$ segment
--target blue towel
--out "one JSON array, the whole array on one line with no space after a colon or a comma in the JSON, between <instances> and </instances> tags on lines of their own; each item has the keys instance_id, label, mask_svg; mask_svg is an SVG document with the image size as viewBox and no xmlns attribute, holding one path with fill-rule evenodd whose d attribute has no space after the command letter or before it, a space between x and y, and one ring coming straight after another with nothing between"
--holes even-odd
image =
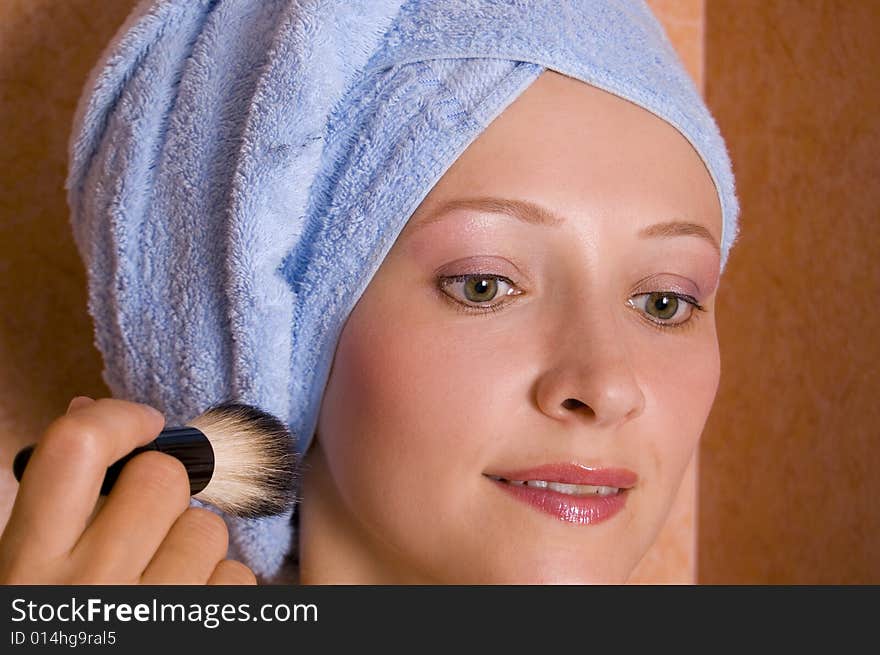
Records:
<instances>
[{"instance_id":1,"label":"blue towel","mask_svg":"<svg viewBox=\"0 0 880 655\"><path fill-rule=\"evenodd\" d=\"M104 363L103 376L113 396L150 404L164 411L169 424L183 424L215 402L232 399L260 406L288 423L303 453L314 431L321 400L342 325L411 214L459 154L546 68L589 83L644 107L677 128L701 156L717 188L723 215L722 271L737 234L738 207L731 164L717 125L655 16L641 0L433 0L429 1L271 0L148 0L138 3L89 75L77 108L69 148L68 198L73 234L88 276L89 310ZM224 516L230 532L230 556L248 564L263 583L275 580L294 539L288 514L251 520Z\"/></svg>"}]
</instances>

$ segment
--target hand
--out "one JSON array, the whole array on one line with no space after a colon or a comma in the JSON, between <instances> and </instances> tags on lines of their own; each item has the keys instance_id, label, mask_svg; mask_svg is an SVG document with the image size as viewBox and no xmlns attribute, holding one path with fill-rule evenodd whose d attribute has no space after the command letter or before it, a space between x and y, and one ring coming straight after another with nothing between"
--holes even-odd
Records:
<instances>
[{"instance_id":1,"label":"hand","mask_svg":"<svg viewBox=\"0 0 880 655\"><path fill-rule=\"evenodd\" d=\"M138 454L125 465L107 498L96 508L106 468L134 449L155 439L164 426L164 416L146 405L117 399L77 397L71 403L67 413L52 422L39 441L26 467L8 522L0 538L0 584L257 584L253 572L242 563L227 558L228 532L223 518L206 509L190 507L190 486L185 466L173 456L154 451Z\"/></svg>"}]
</instances>

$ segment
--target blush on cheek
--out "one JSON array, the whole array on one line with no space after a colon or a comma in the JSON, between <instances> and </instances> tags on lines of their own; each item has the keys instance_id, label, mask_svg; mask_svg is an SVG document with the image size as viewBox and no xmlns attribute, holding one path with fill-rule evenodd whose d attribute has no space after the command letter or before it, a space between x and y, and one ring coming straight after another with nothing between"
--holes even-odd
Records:
<instances>
[{"instance_id":1,"label":"blush on cheek","mask_svg":"<svg viewBox=\"0 0 880 655\"><path fill-rule=\"evenodd\" d=\"M436 516L457 516L451 506L465 505L468 500L455 497L466 492L448 481L455 480L460 487L461 475L457 467L474 460L464 450L472 428L460 411L463 395L474 391L459 388L457 375L469 378L461 359L451 359L442 342L443 332L415 328L404 311L398 312L393 323L381 303L364 302L353 312L340 337L321 412L320 438L333 483L348 514L376 538L369 543L391 545L397 559L404 553L409 560L423 563L438 560L433 548L445 548L444 531L438 527Z\"/></svg>"},{"instance_id":2,"label":"blush on cheek","mask_svg":"<svg viewBox=\"0 0 880 655\"><path fill-rule=\"evenodd\" d=\"M425 339L423 330L407 325L406 313L389 306L368 290L348 319L340 337L322 409L322 438L326 442L339 440L340 444L327 444L337 458L356 461L362 470L366 462L381 468L392 467L407 456L407 451L417 447L412 435L428 434L436 418L434 400L437 394L434 385L443 386L446 382L438 372L434 358L438 355L418 339Z\"/></svg>"},{"instance_id":3,"label":"blush on cheek","mask_svg":"<svg viewBox=\"0 0 880 655\"><path fill-rule=\"evenodd\" d=\"M656 426L656 440L647 440L652 469L660 472L663 477L678 484L678 477L682 475L699 440L715 398L720 375L720 364L717 341L713 336L698 340L691 340L680 349L671 349L668 353L655 349L653 358L643 358L644 362L652 362L651 367L641 369L642 380L651 395L649 412L655 414L652 424Z\"/></svg>"},{"instance_id":4,"label":"blush on cheek","mask_svg":"<svg viewBox=\"0 0 880 655\"><path fill-rule=\"evenodd\" d=\"M678 408L677 422L686 433L694 435L694 440L698 439L707 419L715 398L720 376L720 368L717 364L717 351L707 346L693 353L681 374L676 376L674 384L668 385L669 400L670 406Z\"/></svg>"},{"instance_id":5,"label":"blush on cheek","mask_svg":"<svg viewBox=\"0 0 880 655\"><path fill-rule=\"evenodd\" d=\"M389 351L393 349L387 335L375 330L370 325L358 320L358 316L353 312L345 326L339 340L324 400L325 406L322 411L334 427L333 433L344 439L347 434L364 432L359 427L374 425L386 414L385 407L390 390L399 385L389 361Z\"/></svg>"},{"instance_id":6,"label":"blush on cheek","mask_svg":"<svg viewBox=\"0 0 880 655\"><path fill-rule=\"evenodd\" d=\"M360 478L368 474L383 478L380 484L388 488L395 480L404 484L405 470L418 472L420 482L428 475L438 478L457 478L471 473L486 438L502 430L492 422L511 408L506 404L498 408L501 392L494 390L506 380L517 380L514 363L487 356L487 343L493 353L496 343L463 339L459 332L437 321L433 313L413 308L404 312L390 300L406 297L407 289L389 289L382 279L363 298L352 313L341 335L323 409L322 439L343 441L332 454L350 461L351 474Z\"/></svg>"}]
</instances>

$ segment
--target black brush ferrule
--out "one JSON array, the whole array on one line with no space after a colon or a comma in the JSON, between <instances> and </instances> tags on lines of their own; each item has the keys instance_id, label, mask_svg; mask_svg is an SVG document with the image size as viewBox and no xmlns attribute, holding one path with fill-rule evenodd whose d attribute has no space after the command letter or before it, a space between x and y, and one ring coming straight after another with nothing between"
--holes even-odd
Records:
<instances>
[{"instance_id":1,"label":"black brush ferrule","mask_svg":"<svg viewBox=\"0 0 880 655\"><path fill-rule=\"evenodd\" d=\"M155 449L174 457L183 463L189 475L191 496L201 492L208 484L212 478L215 466L215 454L209 439L199 429L189 426L164 428L159 436L151 443L156 445Z\"/></svg>"},{"instance_id":2,"label":"black brush ferrule","mask_svg":"<svg viewBox=\"0 0 880 655\"><path fill-rule=\"evenodd\" d=\"M135 449L108 468L100 491L101 495L108 495L125 464L135 456L143 452L154 450L170 455L182 462L188 472L190 483L190 496L202 492L213 476L215 461L214 450L208 438L199 430L190 426L181 427L169 427L162 430L156 439L145 445ZM34 448L32 444L24 448L14 457L13 468L16 479L20 481Z\"/></svg>"}]
</instances>

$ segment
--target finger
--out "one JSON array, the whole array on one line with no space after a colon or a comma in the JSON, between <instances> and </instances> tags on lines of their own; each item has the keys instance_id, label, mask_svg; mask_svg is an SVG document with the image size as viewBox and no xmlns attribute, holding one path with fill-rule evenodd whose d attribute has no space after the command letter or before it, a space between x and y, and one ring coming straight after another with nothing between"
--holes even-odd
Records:
<instances>
[{"instance_id":1,"label":"finger","mask_svg":"<svg viewBox=\"0 0 880 655\"><path fill-rule=\"evenodd\" d=\"M103 398L83 406L78 406L51 423L36 446L22 477L17 495L4 534L11 556L22 557L31 561L62 556L70 551L82 532L94 508L107 468L136 447L147 443L157 436L164 424L163 417L142 404L116 399Z\"/></svg>"},{"instance_id":2,"label":"finger","mask_svg":"<svg viewBox=\"0 0 880 655\"><path fill-rule=\"evenodd\" d=\"M207 585L257 585L257 581L255 575L252 570L242 563L231 559L226 559L218 563L213 573L208 581Z\"/></svg>"},{"instance_id":3,"label":"finger","mask_svg":"<svg viewBox=\"0 0 880 655\"><path fill-rule=\"evenodd\" d=\"M178 459L160 452L151 451L139 454L126 463L102 508L74 546L70 556L75 565L88 570L91 577L103 580L138 579L180 515L186 511L190 501L190 486L187 471Z\"/></svg>"},{"instance_id":4,"label":"finger","mask_svg":"<svg viewBox=\"0 0 880 655\"><path fill-rule=\"evenodd\" d=\"M140 584L194 584L203 585L212 576L218 563L226 557L228 546L228 531L224 520L215 513L203 508L191 507L179 516L143 573Z\"/></svg>"}]
</instances>

